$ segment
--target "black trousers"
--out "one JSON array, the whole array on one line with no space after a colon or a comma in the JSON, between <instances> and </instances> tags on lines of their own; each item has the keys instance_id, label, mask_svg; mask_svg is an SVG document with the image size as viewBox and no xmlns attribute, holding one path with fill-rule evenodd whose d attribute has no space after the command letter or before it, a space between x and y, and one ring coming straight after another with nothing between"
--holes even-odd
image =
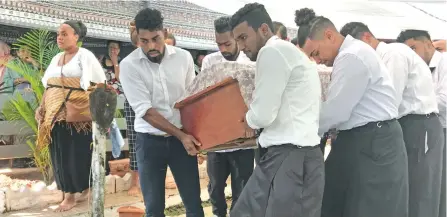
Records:
<instances>
[{"instance_id":1,"label":"black trousers","mask_svg":"<svg viewBox=\"0 0 447 217\"><path fill-rule=\"evenodd\" d=\"M226 217L227 213L227 205L224 191L226 186L226 181L231 173L232 201L231 209L233 208L246 183L252 174L254 166L254 149L248 149L246 150L240 150L229 152L209 152L207 155L207 170L210 181L208 185L208 190L213 209L213 214L218 217Z\"/></svg>"},{"instance_id":2,"label":"black trousers","mask_svg":"<svg viewBox=\"0 0 447 217\"><path fill-rule=\"evenodd\" d=\"M443 164L442 173L441 190L440 209L439 213L439 217L446 217L446 207L447 203L446 198L446 190L447 192L446 185L446 181L447 183L446 176L446 170L447 164L446 160L447 156L447 145L446 143L447 139L446 128L443 129L444 135L444 142L443 157L443 161L442 166Z\"/></svg>"},{"instance_id":3,"label":"black trousers","mask_svg":"<svg viewBox=\"0 0 447 217\"><path fill-rule=\"evenodd\" d=\"M230 212L230 217L320 217L321 211L321 207L324 185L324 165L322 152L317 144L313 147L306 147L300 148L294 145L288 144L268 147L266 152L263 156L243 190L234 207Z\"/></svg>"},{"instance_id":4,"label":"black trousers","mask_svg":"<svg viewBox=\"0 0 447 217\"><path fill-rule=\"evenodd\" d=\"M401 126L395 119L389 121L369 123L363 126L339 132L337 138L331 147L331 151L325 162L326 176L322 210L322 217L408 217L408 161L403 138Z\"/></svg>"},{"instance_id":5,"label":"black trousers","mask_svg":"<svg viewBox=\"0 0 447 217\"><path fill-rule=\"evenodd\" d=\"M173 175L186 210L186 217L204 217L203 209L201 204L199 175L198 168L197 157L188 155L181 141L174 137L168 137L158 136L142 133L137 133L136 148L136 155L141 188L146 208L146 217L165 217L164 211L165 207L165 182L167 170L167 166L169 166Z\"/></svg>"},{"instance_id":6,"label":"black trousers","mask_svg":"<svg viewBox=\"0 0 447 217\"><path fill-rule=\"evenodd\" d=\"M442 167L444 143L442 128L437 114L432 113L431 115L407 115L399 119L399 123L401 124L408 158L409 184L409 216L414 217L439 216L439 210L441 187Z\"/></svg>"},{"instance_id":7,"label":"black trousers","mask_svg":"<svg viewBox=\"0 0 447 217\"><path fill-rule=\"evenodd\" d=\"M258 148L254 150L255 156L255 160L257 166L260 162L260 160L265 153L267 152L267 148L263 148L258 142Z\"/></svg>"}]
</instances>

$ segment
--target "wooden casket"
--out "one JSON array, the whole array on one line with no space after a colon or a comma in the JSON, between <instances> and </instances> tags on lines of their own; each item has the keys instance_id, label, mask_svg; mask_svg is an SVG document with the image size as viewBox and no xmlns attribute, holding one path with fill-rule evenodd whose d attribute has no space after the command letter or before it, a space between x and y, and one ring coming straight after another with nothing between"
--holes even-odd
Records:
<instances>
[{"instance_id":1,"label":"wooden casket","mask_svg":"<svg viewBox=\"0 0 447 217\"><path fill-rule=\"evenodd\" d=\"M210 151L235 148L252 147L256 145L255 138L249 138L254 136L253 130L246 131L245 116L248 109L241 94L240 88L237 80L233 78L229 77L177 103L174 107L179 109L181 114L181 119L184 131L193 136L202 144L201 150Z\"/></svg>"}]
</instances>

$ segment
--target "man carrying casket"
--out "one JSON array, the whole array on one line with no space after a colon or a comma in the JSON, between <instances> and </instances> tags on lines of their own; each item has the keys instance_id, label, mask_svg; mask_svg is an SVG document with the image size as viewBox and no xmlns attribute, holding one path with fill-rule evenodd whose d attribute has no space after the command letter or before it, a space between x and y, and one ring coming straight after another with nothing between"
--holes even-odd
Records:
<instances>
[{"instance_id":1,"label":"man carrying casket","mask_svg":"<svg viewBox=\"0 0 447 217\"><path fill-rule=\"evenodd\" d=\"M135 113L135 123L134 128L137 133L136 144L136 155L141 188L146 208L146 216L157 217L164 217L165 201L165 180L168 165L172 172L187 212L186 217L204 217L200 196L200 188L197 157L199 142L192 136L182 131L180 112L174 108L174 103L186 94L185 87L189 85L195 77L193 58L189 52L180 48L164 44L167 33L163 26L163 17L157 9L145 8L138 13L135 18L135 26L141 47L136 49L124 59L120 64L121 75L120 80L128 101Z\"/></svg>"},{"instance_id":2,"label":"man carrying casket","mask_svg":"<svg viewBox=\"0 0 447 217\"><path fill-rule=\"evenodd\" d=\"M320 216L324 184L324 166L323 155L319 148L320 137L318 136L321 90L319 77L315 65L311 63L308 57L291 43L280 39L272 33L273 23L264 6L258 3L251 3L246 5L233 15L231 23L234 35L239 47L252 61L256 61L255 89L252 101L246 114L246 122L251 129L263 129L258 141L262 147L267 148L267 153L263 155L233 208L230 213L231 217L261 216L266 217L292 217L297 216L316 217Z\"/></svg>"},{"instance_id":3,"label":"man carrying casket","mask_svg":"<svg viewBox=\"0 0 447 217\"><path fill-rule=\"evenodd\" d=\"M208 190L213 208L213 214L217 217L225 217L227 214L227 205L224 192L227 178L231 173L232 203L232 209L253 171L254 163L254 153L253 148L247 148L243 149L237 148L234 149L224 150L212 152L208 152L207 170L210 181L208 185ZM228 61L233 61L243 63L254 64L244 53L239 50L235 40L234 40L230 25L231 17L225 16L219 18L214 21L216 41L220 51L207 55L202 62L202 73L205 73L209 70L203 70L215 64Z\"/></svg>"}]
</instances>

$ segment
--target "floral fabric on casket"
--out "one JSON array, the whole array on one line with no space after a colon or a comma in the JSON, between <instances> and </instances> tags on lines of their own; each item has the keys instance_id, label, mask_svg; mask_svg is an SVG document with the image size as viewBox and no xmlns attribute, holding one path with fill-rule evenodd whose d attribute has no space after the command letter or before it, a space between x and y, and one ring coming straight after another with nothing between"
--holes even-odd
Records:
<instances>
[{"instance_id":1,"label":"floral fabric on casket","mask_svg":"<svg viewBox=\"0 0 447 217\"><path fill-rule=\"evenodd\" d=\"M199 73L190 85L186 88L187 96L178 101L180 101L213 85L229 77L231 77L238 80L242 96L246 104L249 105L252 100L252 94L254 90L254 79L255 75L256 67L255 63L226 62L223 62L212 65L211 67L205 69ZM321 84L322 92L322 100L325 101L331 76L332 68L321 65L317 65L317 71L319 74Z\"/></svg>"},{"instance_id":2,"label":"floral fabric on casket","mask_svg":"<svg viewBox=\"0 0 447 217\"><path fill-rule=\"evenodd\" d=\"M254 79L256 67L254 63L224 62L220 62L222 63L217 63L201 71L196 77L193 81L186 89L187 95L182 100L187 97L199 92L229 77L231 77L238 80L242 96L247 106L251 103L253 90L254 90Z\"/></svg>"},{"instance_id":3,"label":"floral fabric on casket","mask_svg":"<svg viewBox=\"0 0 447 217\"><path fill-rule=\"evenodd\" d=\"M321 84L322 92L322 100L325 101L326 99L328 88L330 82L332 69L331 67L327 67L324 65L317 65L317 70L319 74Z\"/></svg>"}]
</instances>

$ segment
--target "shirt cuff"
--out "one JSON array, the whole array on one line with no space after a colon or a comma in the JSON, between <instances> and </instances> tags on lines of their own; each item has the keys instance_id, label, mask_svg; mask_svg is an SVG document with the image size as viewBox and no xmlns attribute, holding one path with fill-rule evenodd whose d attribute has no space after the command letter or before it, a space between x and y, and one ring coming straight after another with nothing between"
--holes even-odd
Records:
<instances>
[{"instance_id":1,"label":"shirt cuff","mask_svg":"<svg viewBox=\"0 0 447 217\"><path fill-rule=\"evenodd\" d=\"M139 105L135 110L133 107L135 114L135 118L143 118L146 114L149 109L153 107L152 106L151 104L141 104L143 105Z\"/></svg>"}]
</instances>

